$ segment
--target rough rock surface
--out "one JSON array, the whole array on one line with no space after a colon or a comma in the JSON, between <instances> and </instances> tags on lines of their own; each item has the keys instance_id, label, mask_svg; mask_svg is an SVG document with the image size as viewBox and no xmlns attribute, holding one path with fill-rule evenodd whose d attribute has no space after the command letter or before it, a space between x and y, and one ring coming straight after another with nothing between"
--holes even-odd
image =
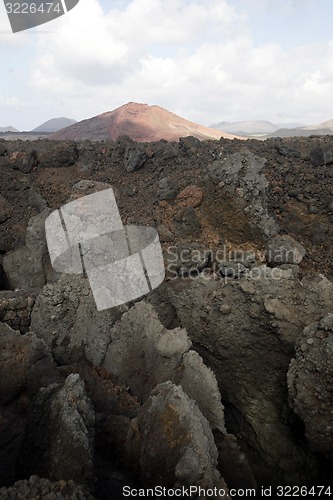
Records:
<instances>
[{"instance_id":1,"label":"rough rock surface","mask_svg":"<svg viewBox=\"0 0 333 500\"><path fill-rule=\"evenodd\" d=\"M40 152L38 156L38 163L45 168L51 167L49 168L69 167L75 163L78 158L78 149L76 143L73 141L68 141L65 148L60 144L51 142L49 148L45 151Z\"/></svg>"},{"instance_id":2,"label":"rough rock surface","mask_svg":"<svg viewBox=\"0 0 333 500\"><path fill-rule=\"evenodd\" d=\"M25 231L29 220L47 206L51 209L58 208L69 199L73 185L83 180L106 183L118 190L123 222L147 225L164 225L178 242L200 242L214 248L223 242L232 245L251 245L263 250L267 238L277 233L290 235L306 248L307 253L300 266L309 271L324 272L332 276L330 254L330 242L333 236L331 178L333 174L330 161L314 167L310 160L312 151L317 148L325 150L332 148L332 137L275 139L263 140L234 141L226 140L201 142L192 137L181 139L178 144L162 141L141 145L148 159L138 171L126 172L126 147L136 148L135 143L127 139L97 144L87 141L75 145L70 141L54 144L50 141L38 140L32 143L23 141L6 141L6 153L0 156L2 179L0 193L10 205L11 218L0 219L0 252L5 253L24 245ZM174 217L181 207L172 201L188 186L195 186L203 193L200 205L192 207L199 224L187 228L187 234L183 233ZM34 153L37 163L27 174L16 168L11 157L19 152L26 155ZM166 178L171 191L164 192L170 199L159 199L159 182Z\"/></svg>"},{"instance_id":3,"label":"rough rock surface","mask_svg":"<svg viewBox=\"0 0 333 500\"><path fill-rule=\"evenodd\" d=\"M37 166L38 162L36 151L32 150L33 151L16 151L12 152L9 156L9 160L13 168L19 170L25 174L30 173L33 168Z\"/></svg>"},{"instance_id":4,"label":"rough rock surface","mask_svg":"<svg viewBox=\"0 0 333 500\"><path fill-rule=\"evenodd\" d=\"M100 366L104 358L105 352L110 340L110 331L112 326L121 315L121 307L98 312L93 299L88 280L81 276L69 275L62 275L58 282L46 284L36 299L31 318L31 329L35 332L36 336L43 339L48 346L52 347L52 351L56 361L62 364L70 364L84 359L88 360L96 366Z\"/></svg>"},{"instance_id":5,"label":"rough rock surface","mask_svg":"<svg viewBox=\"0 0 333 500\"><path fill-rule=\"evenodd\" d=\"M292 358L296 342L305 325L317 320L332 309L333 285L323 276L313 279L305 278L301 281L292 277L292 270L276 269L261 266L250 271L253 273L239 280L219 280L202 278L170 282L169 293L180 320L207 365L211 367L216 375L227 412L227 429L237 435L243 445L242 428L246 429L247 452L252 465L257 461L252 459L259 452L263 462L257 463L255 472L262 481L271 482L273 476L277 482L304 480L311 473L307 468L307 459L289 424L286 378L289 363Z\"/></svg>"},{"instance_id":6,"label":"rough rock surface","mask_svg":"<svg viewBox=\"0 0 333 500\"><path fill-rule=\"evenodd\" d=\"M242 489L257 489L257 482L250 467L245 455L240 448L236 438L232 434L224 435L215 432L214 435L216 445L219 453L218 464L218 468L221 474L229 488Z\"/></svg>"},{"instance_id":7,"label":"rough rock surface","mask_svg":"<svg viewBox=\"0 0 333 500\"><path fill-rule=\"evenodd\" d=\"M138 170L143 167L148 157L144 149L134 144L131 146L127 146L125 153L125 160L124 165L127 172L130 172Z\"/></svg>"},{"instance_id":8,"label":"rough rock surface","mask_svg":"<svg viewBox=\"0 0 333 500\"><path fill-rule=\"evenodd\" d=\"M28 332L31 320L31 313L35 300L31 291L27 292L24 290L14 291L2 290L0 293L0 320L8 325L15 330L19 330L23 334Z\"/></svg>"},{"instance_id":9,"label":"rough rock surface","mask_svg":"<svg viewBox=\"0 0 333 500\"><path fill-rule=\"evenodd\" d=\"M61 380L50 353L43 342L30 332L23 336L18 332L14 331L6 324L0 322L0 448L0 485L9 485L15 476L15 466L18 456L26 425L27 415L30 403L39 388Z\"/></svg>"},{"instance_id":10,"label":"rough rock surface","mask_svg":"<svg viewBox=\"0 0 333 500\"><path fill-rule=\"evenodd\" d=\"M31 332L21 337L20 333L13 330L7 325L0 323L0 383L0 400L2 404L6 404L12 401L25 390L34 393L36 389L53 379L56 374L56 369L50 352L42 341ZM15 377L12 376L15 372Z\"/></svg>"},{"instance_id":11,"label":"rough rock surface","mask_svg":"<svg viewBox=\"0 0 333 500\"><path fill-rule=\"evenodd\" d=\"M33 288L41 287L46 283L46 279L44 265L44 261L48 258L47 251L45 233L45 220L51 211L45 209L44 211L30 219L27 229L25 240L25 245L6 254L3 259L3 267L7 277L9 284L12 289Z\"/></svg>"},{"instance_id":12,"label":"rough rock surface","mask_svg":"<svg viewBox=\"0 0 333 500\"><path fill-rule=\"evenodd\" d=\"M78 374L72 374L67 377L63 386L54 384L40 390L31 406L28 424L21 449L20 460L23 473L26 477L32 473L55 480L73 480L79 484L89 483L93 478L94 426L95 415L90 401L86 394L83 382Z\"/></svg>"},{"instance_id":13,"label":"rough rock surface","mask_svg":"<svg viewBox=\"0 0 333 500\"><path fill-rule=\"evenodd\" d=\"M141 301L123 315L120 321L116 323L111 332L112 340L107 350L103 366L116 375L121 381L125 382L132 392L144 402L156 385L170 380L175 383L181 384L188 396L194 400L213 428L225 432L223 408L220 394L216 379L212 372L203 362L201 358L195 351L191 351L191 342L184 329L167 330L160 322L156 313L150 304Z\"/></svg>"},{"instance_id":14,"label":"rough rock surface","mask_svg":"<svg viewBox=\"0 0 333 500\"><path fill-rule=\"evenodd\" d=\"M0 488L0 500L60 500L64 499L69 500L94 500L94 497L88 492L77 485L72 481L66 481L62 480L57 482L53 482L47 479L40 478L34 475L28 480L22 480L18 481L12 486L8 488Z\"/></svg>"},{"instance_id":15,"label":"rough rock surface","mask_svg":"<svg viewBox=\"0 0 333 500\"><path fill-rule=\"evenodd\" d=\"M285 264L299 264L302 260L306 253L306 249L298 242L288 235L277 235L268 241L267 248L267 259L268 263L272 266L277 266Z\"/></svg>"},{"instance_id":16,"label":"rough rock surface","mask_svg":"<svg viewBox=\"0 0 333 500\"><path fill-rule=\"evenodd\" d=\"M263 171L266 159L255 155L247 148L243 147L241 152L232 154L213 161L208 167L209 174L216 183L227 192L231 193L235 192L238 197L241 204L244 205L243 211L252 218L250 224L259 225L266 238L275 234L278 229L275 220L268 214L266 196L266 191L268 183ZM243 175L239 175L242 170Z\"/></svg>"},{"instance_id":17,"label":"rough rock surface","mask_svg":"<svg viewBox=\"0 0 333 500\"><path fill-rule=\"evenodd\" d=\"M209 488L225 488L226 494L225 498L230 498L227 494L227 488L217 469L217 463L218 453L209 424L193 401L186 395L180 386L176 386L170 382L166 382L157 386L152 392L149 398L140 410L137 419L133 421L128 440L131 454L137 455L144 479L149 482L153 479L154 483L163 484L169 487L176 486L199 486Z\"/></svg>"},{"instance_id":18,"label":"rough rock surface","mask_svg":"<svg viewBox=\"0 0 333 500\"><path fill-rule=\"evenodd\" d=\"M296 414L301 418L305 425L305 434L310 446L313 451L321 453L326 456L333 462L333 434L332 419L333 397L332 391L333 377L332 357L333 351L333 313L330 313L317 322L306 327L298 339L296 346L296 355L290 364L288 372L288 387L291 404Z\"/></svg>"},{"instance_id":19,"label":"rough rock surface","mask_svg":"<svg viewBox=\"0 0 333 500\"><path fill-rule=\"evenodd\" d=\"M138 480L134 473L137 466L147 478L139 458L130 470L124 446L129 427L134 425L140 406L159 382L171 381L192 399L210 424L219 453L217 469L228 485L283 484L327 483L330 452L329 409L332 405L329 388L329 323L321 323L332 310L332 284L326 279L333 276L331 249L333 235L332 158L332 136L307 138L271 139L264 141L200 141L191 136L172 143L164 141L137 144L127 137L101 143L36 141L0 141L0 321L5 340L1 344L0 468L1 484L8 485L21 478L18 457L28 452L26 431L33 428L33 407L42 415L36 396L41 387L57 384L49 394L46 408L71 373L79 373L94 407L96 496L102 500L117 496L123 484ZM43 215L73 199L112 186L124 224L155 226L160 232L168 275L164 283L145 297L159 315L145 304L129 305L98 313L85 277L56 274L49 266L43 231ZM277 267L269 259L268 245L282 237L301 253L295 263L279 262ZM313 351L304 348L312 338L309 333L315 331ZM35 452L31 462L41 469ZM133 365L124 361L127 354ZM289 397L287 382L289 367Z\"/></svg>"},{"instance_id":20,"label":"rough rock surface","mask_svg":"<svg viewBox=\"0 0 333 500\"><path fill-rule=\"evenodd\" d=\"M0 222L1 224L7 221L10 217L12 211L12 207L11 205L3 195L0 195Z\"/></svg>"}]
</instances>

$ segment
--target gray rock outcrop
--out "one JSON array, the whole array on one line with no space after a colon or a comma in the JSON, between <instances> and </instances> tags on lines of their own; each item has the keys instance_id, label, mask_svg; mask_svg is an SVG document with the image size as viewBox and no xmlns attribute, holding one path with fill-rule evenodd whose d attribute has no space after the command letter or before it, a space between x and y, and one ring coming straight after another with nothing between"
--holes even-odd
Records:
<instances>
[{"instance_id":1,"label":"gray rock outcrop","mask_svg":"<svg viewBox=\"0 0 333 500\"><path fill-rule=\"evenodd\" d=\"M197 352L190 350L191 342L187 334L186 330L178 328L168 330L161 324L156 313L151 305L141 301L124 314L121 319L112 327L111 336L112 340L107 349L103 366L113 373L130 388L131 392L145 402L151 392L158 384L168 381L181 385L188 396L194 400L213 428L225 433L223 407L219 390L216 379L213 373L203 362Z\"/></svg>"},{"instance_id":2,"label":"gray rock outcrop","mask_svg":"<svg viewBox=\"0 0 333 500\"><path fill-rule=\"evenodd\" d=\"M136 144L136 145L132 146L128 146L125 151L124 158L124 165L127 172L130 172L138 170L143 167L148 158L147 154L143 148Z\"/></svg>"},{"instance_id":3,"label":"gray rock outcrop","mask_svg":"<svg viewBox=\"0 0 333 500\"><path fill-rule=\"evenodd\" d=\"M322 453L333 462L333 434L332 419L333 397L332 389L333 377L332 357L333 353L333 312L322 318L319 322L313 323L306 327L296 343L296 354L290 364L288 372L288 386L291 405L297 415L301 418L305 425L305 434L310 446L313 451Z\"/></svg>"},{"instance_id":4,"label":"gray rock outcrop","mask_svg":"<svg viewBox=\"0 0 333 500\"><path fill-rule=\"evenodd\" d=\"M89 360L94 366L100 366L104 358L107 347L110 342L110 331L113 325L121 316L121 307L98 312L93 299L88 280L81 276L69 275L62 275L57 282L45 285L37 297L31 316L31 329L35 332L36 336L43 339L52 350L55 359L61 364L70 364L85 359Z\"/></svg>"},{"instance_id":5,"label":"gray rock outcrop","mask_svg":"<svg viewBox=\"0 0 333 500\"><path fill-rule=\"evenodd\" d=\"M39 214L31 218L27 228L25 240L25 245L6 254L3 259L3 267L11 289L34 288L38 288L43 286L46 282L46 271L44 264L48 259L45 232L45 221L51 210L45 209Z\"/></svg>"},{"instance_id":6,"label":"gray rock outcrop","mask_svg":"<svg viewBox=\"0 0 333 500\"><path fill-rule=\"evenodd\" d=\"M15 291L4 290L0 292L0 320L8 325L15 330L19 330L23 334L28 332L29 330L31 319L31 313L35 300L33 294L27 292L23 290Z\"/></svg>"},{"instance_id":7,"label":"gray rock outcrop","mask_svg":"<svg viewBox=\"0 0 333 500\"><path fill-rule=\"evenodd\" d=\"M305 249L302 245L289 235L277 235L268 241L267 248L267 259L268 263L272 266L277 266L285 264L299 264L302 260L306 253Z\"/></svg>"},{"instance_id":8,"label":"gray rock outcrop","mask_svg":"<svg viewBox=\"0 0 333 500\"><path fill-rule=\"evenodd\" d=\"M39 389L41 387L60 382L62 378L58 373L50 352L46 347L44 342L31 333L22 336L19 332L13 330L6 324L0 322L0 419L1 423L0 430L0 485L9 485L15 477L16 465L20 450L21 444L25 430L30 402Z\"/></svg>"},{"instance_id":9,"label":"gray rock outcrop","mask_svg":"<svg viewBox=\"0 0 333 500\"><path fill-rule=\"evenodd\" d=\"M225 491L225 498L229 498L227 487L217 469L218 453L209 424L193 401L184 392L181 387L175 385L170 382L165 382L154 389L145 404L141 407L137 419L132 422L128 438L129 453L139 460L142 475L145 480L170 487L193 486L209 488L216 487Z\"/></svg>"},{"instance_id":10,"label":"gray rock outcrop","mask_svg":"<svg viewBox=\"0 0 333 500\"><path fill-rule=\"evenodd\" d=\"M22 480L18 481L12 486L8 488L0 488L0 500L64 500L94 500L94 498L91 494L81 487L77 485L72 481L62 481L54 482L44 478L40 478L34 475L29 478L29 480Z\"/></svg>"},{"instance_id":11,"label":"gray rock outcrop","mask_svg":"<svg viewBox=\"0 0 333 500\"><path fill-rule=\"evenodd\" d=\"M303 447L298 444L288 423L288 407L285 396L287 390L286 377L289 364L293 356L296 341L305 326L331 311L333 298L333 285L323 276L299 280L293 277L291 269L278 269L259 266L238 281L232 280L225 282L213 279L177 280L169 283L169 295L181 322L204 360L213 370L218 380L223 400L227 403L230 419L235 422L228 431L238 433L238 422L242 422L241 426L247 428L247 450L250 454L259 452L263 459L262 465L257 465L256 473L261 480L272 481L272 474L279 481L289 481L293 483L298 478L304 481L308 474Z\"/></svg>"},{"instance_id":12,"label":"gray rock outcrop","mask_svg":"<svg viewBox=\"0 0 333 500\"><path fill-rule=\"evenodd\" d=\"M215 160L207 166L209 176L220 186L230 193L237 196L243 208L244 213L250 216L253 226L258 226L266 237L270 237L276 234L278 229L277 222L268 214L267 205L266 193L268 186L268 182L263 172L266 159L253 154L248 148L242 147L241 151Z\"/></svg>"},{"instance_id":13,"label":"gray rock outcrop","mask_svg":"<svg viewBox=\"0 0 333 500\"><path fill-rule=\"evenodd\" d=\"M1 404L7 404L19 396L23 391L27 391L33 394L39 387L47 385L57 378L56 367L54 363L50 352L42 340L38 339L33 333L29 333L23 336L18 332L13 330L6 324L0 323L0 400Z\"/></svg>"},{"instance_id":14,"label":"gray rock outcrop","mask_svg":"<svg viewBox=\"0 0 333 500\"><path fill-rule=\"evenodd\" d=\"M63 386L53 384L39 391L30 409L28 423L21 449L20 458L22 468L24 475L28 476L32 473L55 480L73 480L79 484L89 483L93 477L94 429L95 415L90 401L86 394L83 382L78 374L72 374L67 377Z\"/></svg>"}]
</instances>

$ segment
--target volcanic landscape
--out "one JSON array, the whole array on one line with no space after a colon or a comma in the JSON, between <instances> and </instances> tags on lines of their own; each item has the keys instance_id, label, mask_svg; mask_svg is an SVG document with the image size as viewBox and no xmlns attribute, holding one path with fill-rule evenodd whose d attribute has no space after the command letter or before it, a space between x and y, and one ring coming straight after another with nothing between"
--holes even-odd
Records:
<instances>
[{"instance_id":1,"label":"volcanic landscape","mask_svg":"<svg viewBox=\"0 0 333 500\"><path fill-rule=\"evenodd\" d=\"M209 488L221 492L216 498L242 498L246 490L260 495L261 487L296 486L330 488L333 456L332 393L333 313L333 270L331 250L333 233L333 136L327 135L249 140L191 123L157 106L130 103L117 110L73 124L45 138L32 141L0 139L0 498L99 499L122 498L123 487ZM51 265L45 234L45 220L54 211L71 201L112 187L123 224L154 227L161 241L166 275L163 284L136 300L98 312L86 275L58 273Z\"/></svg>"}]
</instances>

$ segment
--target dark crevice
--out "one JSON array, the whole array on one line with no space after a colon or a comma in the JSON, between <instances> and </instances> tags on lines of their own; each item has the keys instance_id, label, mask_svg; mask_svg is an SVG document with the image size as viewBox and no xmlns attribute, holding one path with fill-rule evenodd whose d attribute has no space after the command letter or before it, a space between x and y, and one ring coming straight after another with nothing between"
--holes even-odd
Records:
<instances>
[{"instance_id":1,"label":"dark crevice","mask_svg":"<svg viewBox=\"0 0 333 500\"><path fill-rule=\"evenodd\" d=\"M3 290L11 290L7 276L5 272L1 263L0 264L0 291Z\"/></svg>"}]
</instances>

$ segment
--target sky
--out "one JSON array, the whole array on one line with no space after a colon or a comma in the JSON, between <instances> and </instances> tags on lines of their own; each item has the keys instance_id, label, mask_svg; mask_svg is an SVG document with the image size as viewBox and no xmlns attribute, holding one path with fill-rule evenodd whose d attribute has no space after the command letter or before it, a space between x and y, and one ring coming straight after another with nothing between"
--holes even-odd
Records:
<instances>
[{"instance_id":1,"label":"sky","mask_svg":"<svg viewBox=\"0 0 333 500\"><path fill-rule=\"evenodd\" d=\"M275 123L292 123L315 124L333 118L333 0L80 0L78 5L66 14L46 24L15 34L11 31L4 4L0 1L0 53L1 67L0 90L0 126L13 126L20 130L31 130L50 118L63 116L80 120L114 109L130 101L159 105L185 118L204 125L225 121L258 120L269 120Z\"/></svg>"}]
</instances>

